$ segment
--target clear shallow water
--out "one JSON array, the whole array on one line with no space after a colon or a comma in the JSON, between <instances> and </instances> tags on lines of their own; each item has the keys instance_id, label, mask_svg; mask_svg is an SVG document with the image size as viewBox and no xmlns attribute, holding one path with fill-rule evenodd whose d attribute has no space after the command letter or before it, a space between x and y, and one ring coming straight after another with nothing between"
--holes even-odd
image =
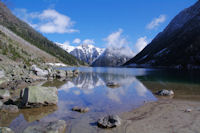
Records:
<instances>
[{"instance_id":1,"label":"clear shallow water","mask_svg":"<svg viewBox=\"0 0 200 133\"><path fill-rule=\"evenodd\" d=\"M55 106L45 107L33 109L25 109L16 114L1 114L0 121L0 126L9 126L17 132L21 132L25 128L30 125L38 124L41 122L62 119L67 121L68 127L68 132L76 132L76 127L83 128L83 130L88 129L86 132L96 130L96 126L94 126L95 121L100 117L109 114L118 114L124 112L130 111L144 104L144 101L156 101L157 99L153 93L161 89L171 89L175 91L175 99L194 100L200 101L200 75L198 71L192 72L181 71L173 70L161 70L145 69L123 68L61 68L59 69L69 70L78 69L82 72L79 76L72 79L68 81L58 81L48 82L43 85L48 86L56 86L58 89L59 103ZM90 112L82 114L76 112L72 112L71 108L75 106L88 107L90 108ZM113 81L118 83L121 86L117 88L110 88L105 85L109 81Z\"/></svg>"}]
</instances>

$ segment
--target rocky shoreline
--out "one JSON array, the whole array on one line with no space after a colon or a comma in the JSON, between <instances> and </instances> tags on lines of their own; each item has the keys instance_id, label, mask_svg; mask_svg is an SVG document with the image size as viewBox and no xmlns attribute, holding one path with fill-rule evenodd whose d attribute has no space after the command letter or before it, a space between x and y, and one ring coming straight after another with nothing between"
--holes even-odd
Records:
<instances>
[{"instance_id":1,"label":"rocky shoreline","mask_svg":"<svg viewBox=\"0 0 200 133\"><path fill-rule=\"evenodd\" d=\"M44 64L39 67L37 65L33 65L29 67L25 65L21 66L16 66L16 67L11 65L0 69L0 112L3 113L18 113L19 109L30 108L38 108L36 107L55 105L58 103L57 88L55 87L47 87L41 86L41 82L46 81L53 80L57 79L62 81L64 80L68 80L76 76L78 76L79 72L78 70L70 71L58 70L55 68L49 65ZM65 121L61 120L57 120L59 121L53 121L48 123L44 123L40 125L36 126L30 127L24 130L24 133L29 132L43 132L50 131L55 132L62 133L65 131L66 125ZM0 132L7 133L12 133L14 132L10 129L6 127L0 127Z\"/></svg>"}]
</instances>

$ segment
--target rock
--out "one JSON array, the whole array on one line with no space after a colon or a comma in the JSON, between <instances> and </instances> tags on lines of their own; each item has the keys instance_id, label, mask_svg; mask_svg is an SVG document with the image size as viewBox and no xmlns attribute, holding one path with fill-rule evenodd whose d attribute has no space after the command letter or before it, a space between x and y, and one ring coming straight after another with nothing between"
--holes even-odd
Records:
<instances>
[{"instance_id":1,"label":"rock","mask_svg":"<svg viewBox=\"0 0 200 133\"><path fill-rule=\"evenodd\" d=\"M12 96L10 96L10 92L9 91L4 89L0 89L0 99L8 99Z\"/></svg>"},{"instance_id":2,"label":"rock","mask_svg":"<svg viewBox=\"0 0 200 133\"><path fill-rule=\"evenodd\" d=\"M66 72L63 70L57 70L56 73L56 78L60 78L58 79L62 78L66 78Z\"/></svg>"},{"instance_id":3,"label":"rock","mask_svg":"<svg viewBox=\"0 0 200 133\"><path fill-rule=\"evenodd\" d=\"M14 133L14 131L12 131L12 129L5 127L0 127L0 133Z\"/></svg>"},{"instance_id":4,"label":"rock","mask_svg":"<svg viewBox=\"0 0 200 133\"><path fill-rule=\"evenodd\" d=\"M170 96L174 95L174 92L171 90L161 90L157 92L156 95L163 96Z\"/></svg>"},{"instance_id":5,"label":"rock","mask_svg":"<svg viewBox=\"0 0 200 133\"><path fill-rule=\"evenodd\" d=\"M185 109L184 112L192 112L192 109Z\"/></svg>"},{"instance_id":6,"label":"rock","mask_svg":"<svg viewBox=\"0 0 200 133\"><path fill-rule=\"evenodd\" d=\"M73 77L74 75L72 71L68 70L67 72L66 70L66 76L69 77Z\"/></svg>"},{"instance_id":7,"label":"rock","mask_svg":"<svg viewBox=\"0 0 200 133\"><path fill-rule=\"evenodd\" d=\"M111 128L116 127L121 125L121 118L120 120L119 116L115 115L108 115L110 116L103 117L99 119L97 123L98 127L103 128Z\"/></svg>"},{"instance_id":8,"label":"rock","mask_svg":"<svg viewBox=\"0 0 200 133\"><path fill-rule=\"evenodd\" d=\"M38 76L45 77L49 76L48 75L48 71L47 70L43 70L36 66L37 65L32 65L31 69L34 73L35 74Z\"/></svg>"},{"instance_id":9,"label":"rock","mask_svg":"<svg viewBox=\"0 0 200 133\"><path fill-rule=\"evenodd\" d=\"M73 75L78 75L80 73L79 70L73 70Z\"/></svg>"},{"instance_id":10,"label":"rock","mask_svg":"<svg viewBox=\"0 0 200 133\"><path fill-rule=\"evenodd\" d=\"M27 127L24 131L23 133L64 133L66 129L66 122L63 120L60 120L51 122L46 123L42 123L34 126Z\"/></svg>"},{"instance_id":11,"label":"rock","mask_svg":"<svg viewBox=\"0 0 200 133\"><path fill-rule=\"evenodd\" d=\"M3 102L1 100L0 103L0 109L3 105Z\"/></svg>"},{"instance_id":12,"label":"rock","mask_svg":"<svg viewBox=\"0 0 200 133\"><path fill-rule=\"evenodd\" d=\"M19 110L17 106L15 105L4 105L1 107L1 111L4 112L15 113L19 112Z\"/></svg>"},{"instance_id":13,"label":"rock","mask_svg":"<svg viewBox=\"0 0 200 133\"><path fill-rule=\"evenodd\" d=\"M42 105L44 106L49 105L53 105L57 104L58 100L57 92L57 88L53 87L34 86L30 86L26 88L21 91L20 97L22 101L21 104L22 102L22 107L37 107Z\"/></svg>"},{"instance_id":14,"label":"rock","mask_svg":"<svg viewBox=\"0 0 200 133\"><path fill-rule=\"evenodd\" d=\"M4 71L0 70L0 78L3 78L5 75Z\"/></svg>"},{"instance_id":15,"label":"rock","mask_svg":"<svg viewBox=\"0 0 200 133\"><path fill-rule=\"evenodd\" d=\"M0 79L0 85L8 81L9 80L4 79Z\"/></svg>"},{"instance_id":16,"label":"rock","mask_svg":"<svg viewBox=\"0 0 200 133\"><path fill-rule=\"evenodd\" d=\"M81 113L85 113L89 111L89 108L88 107L84 108L78 107L76 106L72 108L72 111L76 111Z\"/></svg>"},{"instance_id":17,"label":"rock","mask_svg":"<svg viewBox=\"0 0 200 133\"><path fill-rule=\"evenodd\" d=\"M105 85L108 87L113 88L117 88L121 86L117 83L113 82L109 82Z\"/></svg>"}]
</instances>

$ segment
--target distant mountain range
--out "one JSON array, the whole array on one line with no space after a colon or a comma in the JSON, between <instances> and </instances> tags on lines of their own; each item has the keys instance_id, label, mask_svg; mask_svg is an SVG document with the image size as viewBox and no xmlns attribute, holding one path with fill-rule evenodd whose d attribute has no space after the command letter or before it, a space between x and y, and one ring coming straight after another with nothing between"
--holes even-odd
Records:
<instances>
[{"instance_id":1,"label":"distant mountain range","mask_svg":"<svg viewBox=\"0 0 200 133\"><path fill-rule=\"evenodd\" d=\"M69 53L74 56L78 59L83 61L89 64L90 66L103 52L105 50L94 46L90 44L83 44L79 46L75 47L75 46L66 45L59 43L55 43L59 46L65 50Z\"/></svg>"},{"instance_id":2,"label":"distant mountain range","mask_svg":"<svg viewBox=\"0 0 200 133\"><path fill-rule=\"evenodd\" d=\"M200 68L200 1L198 1L192 6L186 9L185 9L176 16L169 24L164 30L164 31L158 34L149 45L148 45L138 54L133 58L124 64L125 66L142 67L165 67L180 68L187 69L196 68Z\"/></svg>"},{"instance_id":3,"label":"distant mountain range","mask_svg":"<svg viewBox=\"0 0 200 133\"><path fill-rule=\"evenodd\" d=\"M59 43L56 43L58 46L62 48L69 53L74 56L78 59L83 61L87 63L92 66L101 67L111 66L112 67L119 66L125 63L125 62L133 57L133 52L129 49L125 47L119 48L106 48L106 49L95 47L94 45L88 44L83 44L79 46L76 47Z\"/></svg>"},{"instance_id":4,"label":"distant mountain range","mask_svg":"<svg viewBox=\"0 0 200 133\"><path fill-rule=\"evenodd\" d=\"M133 57L134 55L131 49L124 47L120 47L122 48L107 48L92 64L92 66L111 67L120 66L122 65Z\"/></svg>"}]
</instances>

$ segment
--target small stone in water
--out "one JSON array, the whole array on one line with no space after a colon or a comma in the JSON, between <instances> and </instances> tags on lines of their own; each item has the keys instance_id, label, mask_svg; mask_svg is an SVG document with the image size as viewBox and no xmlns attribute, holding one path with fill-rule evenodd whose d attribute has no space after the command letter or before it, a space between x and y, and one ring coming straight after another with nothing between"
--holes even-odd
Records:
<instances>
[{"instance_id":1,"label":"small stone in water","mask_svg":"<svg viewBox=\"0 0 200 133\"><path fill-rule=\"evenodd\" d=\"M74 107L73 106L72 111L76 111L81 113L85 113L89 111L89 108L87 107L85 108L77 107L78 106Z\"/></svg>"},{"instance_id":2,"label":"small stone in water","mask_svg":"<svg viewBox=\"0 0 200 133\"><path fill-rule=\"evenodd\" d=\"M186 109L185 112L191 112L193 110L191 109Z\"/></svg>"}]
</instances>

